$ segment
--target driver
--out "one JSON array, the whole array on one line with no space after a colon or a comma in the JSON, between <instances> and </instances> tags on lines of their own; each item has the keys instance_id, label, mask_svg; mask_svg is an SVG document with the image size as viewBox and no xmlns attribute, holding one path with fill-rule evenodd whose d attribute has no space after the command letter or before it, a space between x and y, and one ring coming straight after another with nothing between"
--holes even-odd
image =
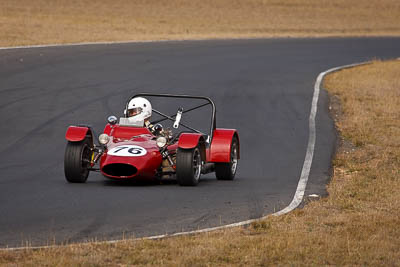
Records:
<instances>
[{"instance_id":1,"label":"driver","mask_svg":"<svg viewBox=\"0 0 400 267\"><path fill-rule=\"evenodd\" d=\"M155 129L160 127L158 127L153 126L150 122L150 118L152 114L152 108L151 104L146 98L140 97L136 97L132 99L131 99L129 103L128 104L128 108L125 112L125 115L129 118L134 118L136 122L137 121L144 121L144 126L149 129L152 133L156 135L158 131L163 130L161 129Z\"/></svg>"}]
</instances>

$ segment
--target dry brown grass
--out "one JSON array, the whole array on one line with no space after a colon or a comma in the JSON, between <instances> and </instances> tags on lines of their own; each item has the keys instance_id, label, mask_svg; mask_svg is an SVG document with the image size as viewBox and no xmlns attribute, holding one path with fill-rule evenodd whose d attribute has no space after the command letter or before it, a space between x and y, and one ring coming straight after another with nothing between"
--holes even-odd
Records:
<instances>
[{"instance_id":1,"label":"dry brown grass","mask_svg":"<svg viewBox=\"0 0 400 267\"><path fill-rule=\"evenodd\" d=\"M134 40L229 38L274 37L359 36L400 36L400 1L396 0L115 0L111 1L103 0L0 0L0 46L10 46L34 44Z\"/></svg>"},{"instance_id":2,"label":"dry brown grass","mask_svg":"<svg viewBox=\"0 0 400 267\"><path fill-rule=\"evenodd\" d=\"M297 210L285 216L275 217L253 224L247 228L237 228L224 231L153 241L126 241L115 244L84 244L46 249L8 252L0 251L0 265L43 265L54 266L107 265L204 266L223 266L306 265L368 265L395 266L400 264L400 95L400 61L382 62L377 61L370 65L341 71L328 76L325 85L332 94L338 96L342 101L342 112L336 111L338 128L343 138L343 142L334 161L334 175L328 187L329 197L309 203L305 208Z\"/></svg>"}]
</instances>

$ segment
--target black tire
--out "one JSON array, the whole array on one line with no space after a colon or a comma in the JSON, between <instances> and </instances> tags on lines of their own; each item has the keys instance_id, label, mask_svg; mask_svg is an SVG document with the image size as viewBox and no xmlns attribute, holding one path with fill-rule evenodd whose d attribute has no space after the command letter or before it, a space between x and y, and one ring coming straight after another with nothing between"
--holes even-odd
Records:
<instances>
[{"instance_id":1,"label":"black tire","mask_svg":"<svg viewBox=\"0 0 400 267\"><path fill-rule=\"evenodd\" d=\"M233 180L235 176L237 168L238 163L238 159L239 145L238 140L236 136L234 136L232 140L231 146L230 157L230 162L228 163L217 163L215 164L215 168L216 178L219 180Z\"/></svg>"},{"instance_id":2,"label":"black tire","mask_svg":"<svg viewBox=\"0 0 400 267\"><path fill-rule=\"evenodd\" d=\"M66 180L71 183L85 183L89 175L90 159L92 153L90 149L92 143L86 138L85 140L78 142L68 142L66 147L64 161L64 171Z\"/></svg>"},{"instance_id":3,"label":"black tire","mask_svg":"<svg viewBox=\"0 0 400 267\"><path fill-rule=\"evenodd\" d=\"M192 149L182 149L178 148L176 159L176 175L179 185L184 186L196 186L199 181L201 173L202 162L201 155L200 151L198 147Z\"/></svg>"}]
</instances>

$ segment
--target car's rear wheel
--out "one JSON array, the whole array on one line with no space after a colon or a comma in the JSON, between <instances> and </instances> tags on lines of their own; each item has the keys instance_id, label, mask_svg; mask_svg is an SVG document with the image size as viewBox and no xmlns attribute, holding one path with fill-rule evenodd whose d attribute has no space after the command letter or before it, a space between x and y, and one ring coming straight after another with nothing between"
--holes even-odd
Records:
<instances>
[{"instance_id":1,"label":"car's rear wheel","mask_svg":"<svg viewBox=\"0 0 400 267\"><path fill-rule=\"evenodd\" d=\"M233 137L231 145L230 156L230 162L228 163L216 163L215 166L215 170L216 176L218 180L233 180L235 176L237 168L238 163L239 147L239 143L237 137Z\"/></svg>"},{"instance_id":2,"label":"car's rear wheel","mask_svg":"<svg viewBox=\"0 0 400 267\"><path fill-rule=\"evenodd\" d=\"M64 161L64 170L65 176L67 181L73 183L82 183L86 182L89 174L90 162L92 153L91 148L91 141L87 138L82 141L78 142L68 142L66 147Z\"/></svg>"},{"instance_id":3,"label":"car's rear wheel","mask_svg":"<svg viewBox=\"0 0 400 267\"><path fill-rule=\"evenodd\" d=\"M201 153L198 147L192 149L184 149L178 148L176 159L176 175L179 185L184 186L196 186L198 183L200 178L202 165Z\"/></svg>"}]
</instances>

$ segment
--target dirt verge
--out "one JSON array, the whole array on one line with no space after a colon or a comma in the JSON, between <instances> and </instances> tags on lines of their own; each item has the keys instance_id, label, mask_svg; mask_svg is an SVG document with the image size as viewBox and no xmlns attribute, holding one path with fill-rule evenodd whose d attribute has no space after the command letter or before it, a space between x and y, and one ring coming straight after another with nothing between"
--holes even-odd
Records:
<instances>
[{"instance_id":1,"label":"dirt verge","mask_svg":"<svg viewBox=\"0 0 400 267\"><path fill-rule=\"evenodd\" d=\"M53 1L45 0L1 0L0 5L0 46L34 45L38 44L141 40L201 39L218 38L254 38L277 37L316 37L339 36L400 36L400 2L396 0L278 0L137 0L116 0L112 1L102 0L82 0L78 1L58 0Z\"/></svg>"}]
</instances>

